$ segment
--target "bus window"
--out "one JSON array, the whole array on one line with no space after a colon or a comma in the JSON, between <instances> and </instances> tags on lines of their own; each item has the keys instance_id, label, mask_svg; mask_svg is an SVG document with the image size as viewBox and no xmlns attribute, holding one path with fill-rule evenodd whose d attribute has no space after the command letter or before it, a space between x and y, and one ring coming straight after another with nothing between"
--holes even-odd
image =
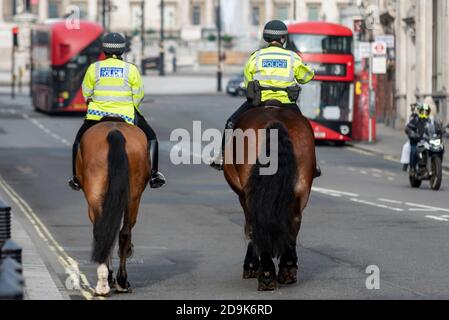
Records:
<instances>
[{"instance_id":1,"label":"bus window","mask_svg":"<svg viewBox=\"0 0 449 320\"><path fill-rule=\"evenodd\" d=\"M350 83L338 82L329 82L313 81L303 87L300 103L300 108L305 117L314 120L347 121L349 121L351 112L350 107L350 94L351 90Z\"/></svg>"},{"instance_id":2,"label":"bus window","mask_svg":"<svg viewBox=\"0 0 449 320\"><path fill-rule=\"evenodd\" d=\"M352 37L334 36L321 35L303 34L290 34L289 37L289 48L294 51L307 54L352 54L352 44L353 40Z\"/></svg>"}]
</instances>

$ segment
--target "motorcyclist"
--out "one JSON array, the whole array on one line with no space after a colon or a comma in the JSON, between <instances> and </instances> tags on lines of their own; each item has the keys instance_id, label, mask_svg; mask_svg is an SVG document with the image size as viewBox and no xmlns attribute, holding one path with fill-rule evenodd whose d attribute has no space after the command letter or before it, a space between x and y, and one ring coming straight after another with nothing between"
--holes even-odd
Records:
<instances>
[{"instance_id":1,"label":"motorcyclist","mask_svg":"<svg viewBox=\"0 0 449 320\"><path fill-rule=\"evenodd\" d=\"M412 117L410 121L406 127L405 131L410 140L411 149L410 158L410 169L412 175L416 173L416 169L418 162L417 144L425 137L427 128L433 121L436 127L437 134L442 134L442 128L438 121L430 118L431 113L432 111L430 105L426 103L421 103L416 106L417 116Z\"/></svg>"},{"instance_id":2,"label":"motorcyclist","mask_svg":"<svg viewBox=\"0 0 449 320\"><path fill-rule=\"evenodd\" d=\"M246 102L227 120L225 129L234 129L238 120L244 113L253 108L263 106L266 101L278 100L282 107L287 108L299 113L301 112L296 102L300 93L300 89L299 84L305 84L313 80L315 72L304 63L298 54L284 48L287 42L288 28L282 21L276 20L267 23L264 29L263 36L268 46L253 53L246 64L244 71L244 83L248 93ZM223 159L225 140L224 134L222 145L222 154L210 164L214 169L223 170ZM321 170L317 165L316 176L321 176Z\"/></svg>"},{"instance_id":3,"label":"motorcyclist","mask_svg":"<svg viewBox=\"0 0 449 320\"><path fill-rule=\"evenodd\" d=\"M126 48L126 40L120 33L110 33L103 38L103 50L106 56L105 60L94 63L87 70L82 87L84 97L88 105L88 109L85 121L77 134L73 147L72 156L72 166L73 176L68 185L75 191L79 191L81 186L76 176L76 161L77 153L82 136L89 128L100 122L103 117L118 117L132 125L136 124L145 134L148 140L148 149L152 170L150 180L150 186L153 188L159 188L166 184L165 177L158 170L158 143L156 135L154 131L146 121L139 109L144 97L143 83L138 68L134 65L123 61L122 56Z\"/></svg>"}]
</instances>

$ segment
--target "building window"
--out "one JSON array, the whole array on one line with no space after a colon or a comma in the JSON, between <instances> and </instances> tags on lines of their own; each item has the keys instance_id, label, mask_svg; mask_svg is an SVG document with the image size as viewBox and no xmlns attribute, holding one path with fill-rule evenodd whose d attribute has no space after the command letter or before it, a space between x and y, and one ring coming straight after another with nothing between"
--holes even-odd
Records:
<instances>
[{"instance_id":1,"label":"building window","mask_svg":"<svg viewBox=\"0 0 449 320\"><path fill-rule=\"evenodd\" d=\"M287 5L279 5L277 8L277 19L282 20L288 20L289 18L289 6Z\"/></svg>"},{"instance_id":2,"label":"building window","mask_svg":"<svg viewBox=\"0 0 449 320\"><path fill-rule=\"evenodd\" d=\"M251 22L253 26L259 26L260 24L260 7L258 6L253 6L251 10Z\"/></svg>"},{"instance_id":3,"label":"building window","mask_svg":"<svg viewBox=\"0 0 449 320\"><path fill-rule=\"evenodd\" d=\"M194 5L192 8L192 24L196 26L202 25L201 24L201 9L200 5Z\"/></svg>"},{"instance_id":4,"label":"building window","mask_svg":"<svg viewBox=\"0 0 449 320\"><path fill-rule=\"evenodd\" d=\"M54 1L49 1L48 6L48 18L58 18L60 17L59 10L59 6L58 2Z\"/></svg>"},{"instance_id":5,"label":"building window","mask_svg":"<svg viewBox=\"0 0 449 320\"><path fill-rule=\"evenodd\" d=\"M310 4L312 5L308 5L308 21L316 21L320 20L320 5L314 4Z\"/></svg>"}]
</instances>

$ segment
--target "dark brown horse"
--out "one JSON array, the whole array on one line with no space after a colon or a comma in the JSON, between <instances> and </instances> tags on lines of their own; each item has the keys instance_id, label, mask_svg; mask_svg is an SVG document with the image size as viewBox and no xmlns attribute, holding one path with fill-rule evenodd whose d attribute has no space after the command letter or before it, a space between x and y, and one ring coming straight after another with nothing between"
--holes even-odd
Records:
<instances>
[{"instance_id":1,"label":"dark brown horse","mask_svg":"<svg viewBox=\"0 0 449 320\"><path fill-rule=\"evenodd\" d=\"M224 170L226 179L231 187L238 195L246 217L245 233L249 243L244 265L243 279L258 278L260 291L275 290L278 284L292 284L297 282L298 260L296 250L296 240L301 226L302 214L308 203L316 168L315 142L313 130L307 119L300 114L287 109L266 107L252 109L243 115L235 127L244 131L266 129L267 133L264 142L257 136L256 143L252 144L245 140L244 164L236 164L235 155L231 164L225 162ZM278 169L276 173L271 175L263 175L259 172L264 166L259 162L262 146L266 143L266 153L270 155L270 130L278 130ZM227 143L225 154L236 153L235 137ZM258 160L254 165L249 162L251 150L257 153ZM279 272L276 278L276 268L273 262L273 258L280 258Z\"/></svg>"},{"instance_id":2,"label":"dark brown horse","mask_svg":"<svg viewBox=\"0 0 449 320\"><path fill-rule=\"evenodd\" d=\"M147 140L145 134L137 127L111 119L107 119L89 129L83 136L77 158L77 169L78 177L87 201L89 217L94 226L93 233L94 238L92 260L99 264L98 271L98 282L96 288L96 294L102 296L109 295L111 287L115 285L117 292L129 292L130 286L127 280L126 261L133 253L133 247L131 241L131 230L135 226L141 197L148 183L150 170L147 148ZM114 281L111 261L112 251L119 234L119 243L120 268Z\"/></svg>"}]
</instances>

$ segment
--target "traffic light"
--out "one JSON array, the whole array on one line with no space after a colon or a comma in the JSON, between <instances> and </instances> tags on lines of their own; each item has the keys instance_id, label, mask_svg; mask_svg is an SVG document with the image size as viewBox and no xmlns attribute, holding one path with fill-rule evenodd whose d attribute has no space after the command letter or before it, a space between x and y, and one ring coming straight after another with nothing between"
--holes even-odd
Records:
<instances>
[{"instance_id":1,"label":"traffic light","mask_svg":"<svg viewBox=\"0 0 449 320\"><path fill-rule=\"evenodd\" d=\"M18 27L14 27L12 30L13 40L13 45L16 49L19 45L18 37L19 33L19 29Z\"/></svg>"}]
</instances>

